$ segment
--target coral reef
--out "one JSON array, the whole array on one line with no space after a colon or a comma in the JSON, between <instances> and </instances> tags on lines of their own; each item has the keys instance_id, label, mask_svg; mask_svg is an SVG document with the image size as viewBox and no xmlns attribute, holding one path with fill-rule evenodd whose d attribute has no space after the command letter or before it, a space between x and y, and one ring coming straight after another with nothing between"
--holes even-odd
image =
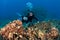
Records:
<instances>
[{"instance_id":1,"label":"coral reef","mask_svg":"<svg viewBox=\"0 0 60 40\"><path fill-rule=\"evenodd\" d=\"M3 39L4 40L60 40L58 39L60 35L59 30L52 25L52 22L48 21L43 21L39 23L36 23L35 25L25 28L23 26L21 21L19 20L15 20L11 22L4 27L0 29L0 35L2 35Z\"/></svg>"}]
</instances>

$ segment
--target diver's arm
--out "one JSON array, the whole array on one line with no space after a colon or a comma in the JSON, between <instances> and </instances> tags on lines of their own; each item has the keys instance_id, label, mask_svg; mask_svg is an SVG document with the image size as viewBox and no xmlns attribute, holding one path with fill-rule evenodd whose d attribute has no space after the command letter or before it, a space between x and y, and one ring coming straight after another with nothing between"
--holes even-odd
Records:
<instances>
[{"instance_id":1,"label":"diver's arm","mask_svg":"<svg viewBox=\"0 0 60 40\"><path fill-rule=\"evenodd\" d=\"M36 19L38 22L38 19L34 16L33 15L34 19Z\"/></svg>"},{"instance_id":2,"label":"diver's arm","mask_svg":"<svg viewBox=\"0 0 60 40\"><path fill-rule=\"evenodd\" d=\"M37 21L38 24L39 22L39 21L34 15L34 19L38 20Z\"/></svg>"}]
</instances>

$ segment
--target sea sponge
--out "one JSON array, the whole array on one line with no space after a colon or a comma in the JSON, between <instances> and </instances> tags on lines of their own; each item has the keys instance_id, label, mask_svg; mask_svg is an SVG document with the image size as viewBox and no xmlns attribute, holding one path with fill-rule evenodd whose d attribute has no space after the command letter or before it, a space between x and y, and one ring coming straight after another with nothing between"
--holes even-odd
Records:
<instances>
[{"instance_id":1,"label":"sea sponge","mask_svg":"<svg viewBox=\"0 0 60 40\"><path fill-rule=\"evenodd\" d=\"M45 36L45 35L40 29L38 32L38 38L42 38L40 39L44 40Z\"/></svg>"},{"instance_id":2,"label":"sea sponge","mask_svg":"<svg viewBox=\"0 0 60 40\"><path fill-rule=\"evenodd\" d=\"M51 32L51 37L55 38L58 37L59 33L58 28L57 30L55 27L51 28L50 34Z\"/></svg>"},{"instance_id":3,"label":"sea sponge","mask_svg":"<svg viewBox=\"0 0 60 40\"><path fill-rule=\"evenodd\" d=\"M18 20L16 20L16 24L22 26L22 21Z\"/></svg>"}]
</instances>

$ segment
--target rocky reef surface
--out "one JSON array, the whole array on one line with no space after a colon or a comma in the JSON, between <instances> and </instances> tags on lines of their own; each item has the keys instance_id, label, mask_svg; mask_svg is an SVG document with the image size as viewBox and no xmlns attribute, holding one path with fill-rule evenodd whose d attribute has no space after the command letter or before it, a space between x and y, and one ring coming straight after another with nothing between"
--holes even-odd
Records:
<instances>
[{"instance_id":1,"label":"rocky reef surface","mask_svg":"<svg viewBox=\"0 0 60 40\"><path fill-rule=\"evenodd\" d=\"M5 25L4 27L0 29L0 37L1 39L0 40L60 40L59 37L60 39L60 30L59 32L58 28L55 27L59 25L60 24L55 21L49 21L51 20L46 21L43 21L35 24L35 25L25 28L24 29L22 21L18 20L15 20L11 22L7 24L6 23L6 27Z\"/></svg>"}]
</instances>

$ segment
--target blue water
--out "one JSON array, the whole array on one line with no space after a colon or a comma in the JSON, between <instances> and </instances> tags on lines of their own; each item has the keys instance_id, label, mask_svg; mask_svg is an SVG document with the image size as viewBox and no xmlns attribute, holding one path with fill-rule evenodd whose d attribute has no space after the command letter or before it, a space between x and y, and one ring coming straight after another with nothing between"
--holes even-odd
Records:
<instances>
[{"instance_id":1,"label":"blue water","mask_svg":"<svg viewBox=\"0 0 60 40\"><path fill-rule=\"evenodd\" d=\"M10 22L7 20L11 20L18 19L20 17L15 13L19 12L17 13L24 14L22 11L25 7L27 2L31 2L32 3L34 7L36 7L40 6L46 9L47 11L47 15L45 16L48 16L44 19L55 19L60 20L60 0L0 0L0 26L3 24L8 23L6 21Z\"/></svg>"}]
</instances>

